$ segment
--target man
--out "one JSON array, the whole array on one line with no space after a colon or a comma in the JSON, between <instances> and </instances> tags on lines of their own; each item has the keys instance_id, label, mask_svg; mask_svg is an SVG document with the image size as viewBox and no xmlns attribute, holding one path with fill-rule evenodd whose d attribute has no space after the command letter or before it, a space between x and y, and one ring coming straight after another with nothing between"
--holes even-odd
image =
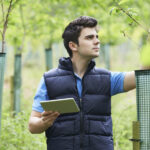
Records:
<instances>
[{"instance_id":1,"label":"man","mask_svg":"<svg viewBox=\"0 0 150 150\"><path fill-rule=\"evenodd\" d=\"M48 72L44 74L43 78L42 78L34 100L31 116L29 122L29 129L31 133L39 133L46 132L47 142L47 150L52 150L113 150L112 128L111 109L111 96L123 92L128 91L135 88L135 76L134 72L120 73L113 73L107 70L95 68L95 63L93 59L99 56L100 40L99 42L97 31L97 20L91 17L83 16L73 21L66 27L62 36L64 40L64 44L67 50L70 57L68 58L61 58L59 61L59 65L57 69L53 69ZM80 113L63 114L63 115L58 112L47 111L43 111L39 101L45 100L65 98L70 98L68 97L73 97L80 108Z\"/></svg>"}]
</instances>

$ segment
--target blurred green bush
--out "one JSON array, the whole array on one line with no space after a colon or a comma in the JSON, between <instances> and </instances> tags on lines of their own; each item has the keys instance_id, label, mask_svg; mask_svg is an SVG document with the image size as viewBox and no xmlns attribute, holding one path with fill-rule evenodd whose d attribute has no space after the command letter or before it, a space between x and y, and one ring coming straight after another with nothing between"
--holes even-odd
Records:
<instances>
[{"instance_id":1,"label":"blurred green bush","mask_svg":"<svg viewBox=\"0 0 150 150\"><path fill-rule=\"evenodd\" d=\"M21 113L20 113L16 116L14 118L9 115L7 114L9 113L3 113L2 126L2 131L0 137L0 150L42 150L46 149L45 136L46 135L41 134L33 135L29 133L28 128L28 124L29 114L26 113L22 111Z\"/></svg>"}]
</instances>

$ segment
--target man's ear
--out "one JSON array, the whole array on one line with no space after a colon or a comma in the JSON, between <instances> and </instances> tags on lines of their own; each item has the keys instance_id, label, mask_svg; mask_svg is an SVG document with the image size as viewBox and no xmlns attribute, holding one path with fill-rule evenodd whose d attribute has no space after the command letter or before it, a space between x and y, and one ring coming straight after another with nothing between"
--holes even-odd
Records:
<instances>
[{"instance_id":1,"label":"man's ear","mask_svg":"<svg viewBox=\"0 0 150 150\"><path fill-rule=\"evenodd\" d=\"M69 43L69 48L73 51L77 51L77 44L71 41Z\"/></svg>"}]
</instances>

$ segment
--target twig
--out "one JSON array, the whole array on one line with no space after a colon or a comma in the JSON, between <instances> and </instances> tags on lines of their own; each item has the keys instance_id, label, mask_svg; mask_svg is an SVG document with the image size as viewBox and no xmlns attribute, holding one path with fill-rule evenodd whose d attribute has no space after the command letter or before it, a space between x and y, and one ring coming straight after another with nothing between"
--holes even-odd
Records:
<instances>
[{"instance_id":1,"label":"twig","mask_svg":"<svg viewBox=\"0 0 150 150\"><path fill-rule=\"evenodd\" d=\"M124 13L130 18L137 24L142 28L149 34L150 34L150 31L136 20L126 11L122 8L120 6L117 2L115 2L116 4L123 13Z\"/></svg>"},{"instance_id":2,"label":"twig","mask_svg":"<svg viewBox=\"0 0 150 150\"><path fill-rule=\"evenodd\" d=\"M5 20L5 14L4 9L3 0L1 0L1 4L2 12L3 24Z\"/></svg>"},{"instance_id":3,"label":"twig","mask_svg":"<svg viewBox=\"0 0 150 150\"><path fill-rule=\"evenodd\" d=\"M120 8L120 10L130 17L133 21L137 24L147 32L148 32L149 35L149 32L147 28L146 28L133 18L129 13L124 10L125 9Z\"/></svg>"},{"instance_id":4,"label":"twig","mask_svg":"<svg viewBox=\"0 0 150 150\"><path fill-rule=\"evenodd\" d=\"M150 39L150 34L149 35L148 33L147 40L148 42ZM150 33L150 29L149 31L148 29L149 33Z\"/></svg>"},{"instance_id":5,"label":"twig","mask_svg":"<svg viewBox=\"0 0 150 150\"><path fill-rule=\"evenodd\" d=\"M18 2L20 1L18 0L17 0L13 3L12 8L13 9L17 3Z\"/></svg>"},{"instance_id":6,"label":"twig","mask_svg":"<svg viewBox=\"0 0 150 150\"><path fill-rule=\"evenodd\" d=\"M142 49L138 46L138 43L131 39L132 38L128 35L126 35L128 34L124 32L124 31L122 31L123 35L133 42L138 48L138 50Z\"/></svg>"},{"instance_id":7,"label":"twig","mask_svg":"<svg viewBox=\"0 0 150 150\"><path fill-rule=\"evenodd\" d=\"M3 24L3 20L2 21L1 19L0 24Z\"/></svg>"},{"instance_id":8,"label":"twig","mask_svg":"<svg viewBox=\"0 0 150 150\"><path fill-rule=\"evenodd\" d=\"M8 20L11 10L13 0L10 0L10 1L7 13L5 21L3 27L2 40L2 54L4 52L5 40L5 35L7 28Z\"/></svg>"},{"instance_id":9,"label":"twig","mask_svg":"<svg viewBox=\"0 0 150 150\"><path fill-rule=\"evenodd\" d=\"M1 30L0 29L1 38L3 34Z\"/></svg>"},{"instance_id":10,"label":"twig","mask_svg":"<svg viewBox=\"0 0 150 150\"><path fill-rule=\"evenodd\" d=\"M23 12L22 5L20 5L20 15L22 23L24 33L22 39L22 45L20 50L22 50L24 46L24 44L26 33L26 29L25 25L24 16Z\"/></svg>"}]
</instances>

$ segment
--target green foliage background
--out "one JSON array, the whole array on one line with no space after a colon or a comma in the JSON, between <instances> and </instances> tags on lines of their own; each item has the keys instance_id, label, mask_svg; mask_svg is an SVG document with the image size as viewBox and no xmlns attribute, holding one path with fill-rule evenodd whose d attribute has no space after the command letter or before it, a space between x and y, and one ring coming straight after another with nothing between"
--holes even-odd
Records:
<instances>
[{"instance_id":1,"label":"green foliage background","mask_svg":"<svg viewBox=\"0 0 150 150\"><path fill-rule=\"evenodd\" d=\"M28 130L28 121L35 92L41 77L45 71L45 66L44 49L46 48L53 47L55 43L62 43L61 35L66 25L72 20L82 15L86 15L94 17L98 20L100 27L99 35L101 44L109 44L111 48L111 71L126 71L138 69L140 68L141 64L148 65L150 64L149 55L150 57L149 31L150 21L149 23L150 14L149 10L150 6L149 0L111 0L107 1L101 0L44 0L45 1L39 0L34 1L32 0L19 0L17 4L14 6L10 15L6 37L7 48L7 60L5 78L3 101L2 124L2 133L0 136L0 150L10 149L11 150L32 150L36 149L41 150L46 149L45 139L45 135L31 135ZM136 108L135 91L124 94L120 94L112 98L112 113L114 125L113 127L114 135L114 142L115 150L127 150L132 149L132 144L129 140L132 136L132 121L136 120ZM10 77L13 73L14 54L21 53L23 57L22 70L22 89L21 104L22 112L14 118L11 117L10 106L11 102L10 91ZM58 58L66 54L61 46L57 46L58 50L53 51L53 62L55 68L58 63ZM117 49L115 45L121 45L128 41L132 43L131 50L122 51ZM0 30L3 31L2 17L3 15L1 10L0 12ZM105 67L101 57L97 62L98 67ZM6 0L4 3L5 16L7 11L9 0ZM0 41L2 40L0 36Z\"/></svg>"}]
</instances>

